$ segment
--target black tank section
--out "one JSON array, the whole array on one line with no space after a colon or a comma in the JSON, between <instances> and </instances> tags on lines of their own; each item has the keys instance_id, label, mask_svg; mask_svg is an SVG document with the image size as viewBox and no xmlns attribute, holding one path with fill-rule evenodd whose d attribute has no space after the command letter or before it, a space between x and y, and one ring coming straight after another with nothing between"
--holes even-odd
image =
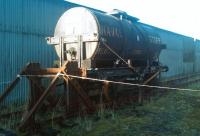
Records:
<instances>
[{"instance_id":1,"label":"black tank section","mask_svg":"<svg viewBox=\"0 0 200 136\"><path fill-rule=\"evenodd\" d=\"M145 26L144 27L141 23L137 23L138 19L135 18L130 16L123 12L118 12L115 14L106 14L94 11L92 12L95 17L97 22L98 22L99 33L99 37L100 39L104 38L108 46L120 56L126 60L131 60L133 64L146 65L148 61L148 63L150 63L156 59L160 52L164 47L164 45L162 45L161 40L158 34L154 32L153 28L152 28ZM107 61L109 66L113 60L114 62L117 58L118 59L116 55L114 55L101 41L94 55L93 56L92 60L96 62L98 68L98 64L103 66L105 67ZM100 64L103 63L105 64Z\"/></svg>"}]
</instances>

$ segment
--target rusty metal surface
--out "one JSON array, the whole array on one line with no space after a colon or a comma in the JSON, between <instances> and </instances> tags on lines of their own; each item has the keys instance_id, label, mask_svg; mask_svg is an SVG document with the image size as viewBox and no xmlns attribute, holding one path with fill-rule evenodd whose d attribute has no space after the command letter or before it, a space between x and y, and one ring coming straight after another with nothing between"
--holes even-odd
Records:
<instances>
[{"instance_id":1,"label":"rusty metal surface","mask_svg":"<svg viewBox=\"0 0 200 136\"><path fill-rule=\"evenodd\" d=\"M109 82L104 82L103 85L102 89L107 101L111 101L111 99L109 95Z\"/></svg>"},{"instance_id":2,"label":"rusty metal surface","mask_svg":"<svg viewBox=\"0 0 200 136\"><path fill-rule=\"evenodd\" d=\"M31 104L27 112L24 116L22 121L19 127L20 127L20 129L25 127L29 121L30 124L30 119L33 120L34 120L34 115L35 113L44 101L47 96L50 92L51 91L55 91L55 85L59 77L61 72L65 69L68 63L66 62L60 69L56 75L51 81L49 85L42 94L39 98L38 100L34 100L34 103L31 103Z\"/></svg>"},{"instance_id":3,"label":"rusty metal surface","mask_svg":"<svg viewBox=\"0 0 200 136\"><path fill-rule=\"evenodd\" d=\"M26 128L26 125L30 127L35 124L35 118L34 116L39 107L43 104L45 99L46 99L48 94L52 91L55 91L55 85L60 75L60 73L62 73L62 77L65 81L70 83L74 88L72 91L76 92L81 99L81 103L85 104L81 106L79 99L76 97L75 103L77 103L77 110L71 112L76 114L77 113L79 108L81 107L84 111L90 112L94 112L104 104L109 107L110 106L116 102L120 105L120 104L124 104L130 102L130 101L141 102L145 99L149 99L151 95L151 90L148 90L140 88L130 88L126 88L130 91L125 90L125 87L121 88L115 88L112 93L115 97L113 97L112 101L110 100L109 91L109 82L104 82L103 85L102 92L96 95L105 95L106 99L106 100L101 99L103 100L98 103L95 106L91 98L87 93L80 83L79 80L73 78L73 77L66 75L71 73L68 65L66 64L72 65L73 69L71 69L73 74L74 70L75 72L75 67L71 64L76 62L70 62L65 64L64 64L62 68L58 72L49 85L45 90L45 91L37 96L32 92L38 90L42 91L41 85L39 79L35 80L32 76L32 78L27 77L30 79L32 93L30 99L31 100L28 108L26 113L23 117L23 119L21 123L20 128ZM44 69L40 68L40 67L37 62L36 64L32 63L25 67L25 70L21 70L23 75L30 74L35 75L37 79L37 77L36 73L35 73L31 74L32 70L39 71L43 72ZM145 84L154 78L159 72L158 70L158 72L152 75L145 83ZM200 80L195 78L194 80L190 81L191 82ZM76 71L79 71L77 64ZM71 105L67 108L71 108L69 107L75 105ZM120 89L120 92L116 91ZM40 73L38 72L37 72L38 75ZM102 96L99 99L103 98ZM52 73L48 73L46 74L50 74ZM67 71L68 73L64 72ZM55 104L54 106L51 107L55 107ZM68 113L66 115L70 113L66 112Z\"/></svg>"},{"instance_id":4,"label":"rusty metal surface","mask_svg":"<svg viewBox=\"0 0 200 136\"><path fill-rule=\"evenodd\" d=\"M65 74L61 77L66 81L66 84L68 82L73 86L75 91L80 97L88 112L92 112L96 110L92 103L89 96L88 95L77 80L71 79L71 77L68 77L67 74L73 74L77 75L81 74L77 64L76 62L66 62L61 68L53 69L42 69L38 63L31 63L24 68L20 74L22 74L22 75L27 77L30 81L31 93L29 100L29 105L26 112L25 113L22 118L22 121L19 127L22 130L28 126L31 127L35 124L35 114L36 112L44 102L44 101L47 97L49 93L56 90L56 83L58 80L60 76L60 74ZM55 75L53 79L51 81L48 86L45 90L42 86L41 78L39 78L37 74L53 74ZM20 75L13 81L13 82L5 91L1 97L0 98L0 102L2 102L8 95L11 91L13 91L20 78ZM55 107L54 103L53 106L52 104L53 100L51 99L49 103L52 107ZM57 71L56 76L53 72ZM48 72L50 73L44 73L44 71ZM75 65L72 64L76 63L75 64ZM72 66L71 68L69 67Z\"/></svg>"},{"instance_id":5,"label":"rusty metal surface","mask_svg":"<svg viewBox=\"0 0 200 136\"><path fill-rule=\"evenodd\" d=\"M25 116L24 116L21 124L20 127L21 128L25 126L27 122L36 111L42 103L47 96L54 86L56 82L58 79L59 75L58 75L56 76L55 76L48 87L44 92L39 99L33 106L30 110L30 112L29 110Z\"/></svg>"}]
</instances>

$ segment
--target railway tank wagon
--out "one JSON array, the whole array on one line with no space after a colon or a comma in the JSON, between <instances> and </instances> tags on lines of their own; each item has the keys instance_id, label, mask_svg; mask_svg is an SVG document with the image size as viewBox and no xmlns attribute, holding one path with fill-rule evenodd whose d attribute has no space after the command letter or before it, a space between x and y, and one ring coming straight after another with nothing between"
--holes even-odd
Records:
<instances>
[{"instance_id":1,"label":"railway tank wagon","mask_svg":"<svg viewBox=\"0 0 200 136\"><path fill-rule=\"evenodd\" d=\"M159 59L160 52L167 46L162 43L160 36L155 31L153 28L144 26L139 23L137 18L129 16L125 12L117 10L113 10L113 12L107 13L98 12L81 7L76 7L68 10L60 17L56 26L54 36L47 38L47 42L54 45L57 55L59 56L60 66L67 61L75 62L80 71L84 71L82 76L103 79L135 83L148 84L156 79L157 79L159 73L167 70L167 67L160 64ZM108 92L108 87L103 91L107 101L111 99L115 100L122 96L138 95L137 87L133 91L133 88L126 89L122 89L111 86ZM104 84L98 84L88 81L79 81L82 86L88 91L87 93L91 96L98 96L105 87Z\"/></svg>"},{"instance_id":2,"label":"railway tank wagon","mask_svg":"<svg viewBox=\"0 0 200 136\"><path fill-rule=\"evenodd\" d=\"M129 16L124 11L115 10L110 13L105 13L88 9L81 7L77 7L68 10L60 17L55 29L54 37L47 37L47 43L53 45L59 58L59 66L56 68L41 68L39 63L31 63L26 66L0 96L0 103L4 100L17 84L22 77L26 77L30 82L30 97L26 112L23 116L19 128L26 128L27 126L34 126L37 118L35 116L37 111L40 112L51 110L57 106L64 107L65 115L81 113L81 111L93 112L104 106L110 106L114 107L118 102L129 102L135 100L140 103L143 98L149 98L151 90L141 86L146 86L146 84L151 84L154 79L158 79L158 75L162 72L167 72L160 75L162 79L199 72L200 54L200 41L192 38L164 30L145 24L138 22L137 18ZM59 91L56 94L55 90ZM26 124L31 122L31 125Z\"/></svg>"},{"instance_id":3,"label":"railway tank wagon","mask_svg":"<svg viewBox=\"0 0 200 136\"><path fill-rule=\"evenodd\" d=\"M197 72L200 70L199 63L200 56L199 52L200 41L192 38L177 34L138 22L137 18L129 16L124 11L115 10L110 13L104 13L97 11L91 10L81 7L68 9L60 18L55 29L54 37L47 37L47 43L53 45L59 58L59 64L58 68L41 68L39 63L31 63L23 69L17 77L0 97L0 102L6 98L19 81L21 77L25 77L30 81L31 91L30 102L26 113L23 118L20 128L27 126L26 123L31 122L35 119L35 114L39 107L45 107L44 110L51 109L59 104L65 108L66 113L80 113L80 111L94 111L101 108L102 104L114 106L115 102L124 102L135 99L138 102L142 102L142 98L150 96L151 91L137 86L132 83L138 83L143 85L150 84L156 79L161 72L167 72L160 75L163 79L179 75ZM63 93L55 93L56 90L63 89ZM129 85L135 85L131 87L123 86L120 84ZM52 79L47 87L48 78ZM120 85L115 88L114 85Z\"/></svg>"},{"instance_id":4,"label":"railway tank wagon","mask_svg":"<svg viewBox=\"0 0 200 136\"><path fill-rule=\"evenodd\" d=\"M100 69L107 69L107 73L117 69L118 73L123 73L121 68L127 68L130 70L124 76L132 75L136 73L142 77L144 81L144 76L153 73L157 70L161 68L158 57L161 51L165 46L161 41L160 36L152 29L139 24L137 18L129 16L124 12L116 10L110 13L104 13L98 12L81 7L77 7L66 11L59 20L55 29L54 39L64 37L71 38L75 36L81 36L82 40L86 37L89 37L90 41L91 42L83 41L83 45L73 42L64 43L62 47L58 45L55 45L55 49L59 57L62 62L70 60L71 61L76 61L79 63L79 67L89 70L94 74L95 72L99 73ZM53 38L49 38L48 41L51 45ZM130 71L131 68L134 72Z\"/></svg>"}]
</instances>

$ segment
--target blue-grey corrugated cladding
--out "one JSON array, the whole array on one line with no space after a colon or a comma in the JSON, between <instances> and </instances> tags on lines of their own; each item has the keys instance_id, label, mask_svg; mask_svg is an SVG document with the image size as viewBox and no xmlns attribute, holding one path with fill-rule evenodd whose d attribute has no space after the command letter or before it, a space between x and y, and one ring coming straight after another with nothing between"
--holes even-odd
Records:
<instances>
[{"instance_id":1,"label":"blue-grey corrugated cladding","mask_svg":"<svg viewBox=\"0 0 200 136\"><path fill-rule=\"evenodd\" d=\"M8 82L13 80L23 67L29 62L40 62L43 66L48 67L52 66L53 62L57 57L53 48L47 45L45 39L46 36L52 36L57 21L61 15L67 8L71 6L65 2L60 0L0 0L0 62L0 93L4 89ZM23 80L17 87L12 94L5 103L6 104L17 100L17 103L23 103L26 99L28 94L28 86L27 81Z\"/></svg>"},{"instance_id":2,"label":"blue-grey corrugated cladding","mask_svg":"<svg viewBox=\"0 0 200 136\"><path fill-rule=\"evenodd\" d=\"M200 40L196 40L195 43L195 57L196 55L195 60L195 72L200 72Z\"/></svg>"},{"instance_id":3,"label":"blue-grey corrugated cladding","mask_svg":"<svg viewBox=\"0 0 200 136\"><path fill-rule=\"evenodd\" d=\"M193 73L194 71L195 56L191 58L189 58L186 54L188 50L193 51L193 53L195 53L194 50L195 47L193 38L187 37L182 35L167 31L158 28L154 29L160 34L162 42L165 44L166 44L167 48L163 50L162 51L160 55L160 62L163 64L168 66L169 67L169 71L165 73L162 73L161 76L163 78L169 78L171 77L183 75ZM192 56L191 52L188 54Z\"/></svg>"},{"instance_id":4,"label":"blue-grey corrugated cladding","mask_svg":"<svg viewBox=\"0 0 200 136\"><path fill-rule=\"evenodd\" d=\"M177 76L185 75L189 74L200 73L200 40L196 40L196 42L193 38L179 34L165 30L152 26L145 24L142 25L146 25L149 27L153 27L156 32L161 36L161 39L164 44L166 44L167 48L163 50L162 51L159 58L161 63L168 66L169 67L169 71L165 73L162 73L161 76L162 79L169 78Z\"/></svg>"},{"instance_id":5,"label":"blue-grey corrugated cladding","mask_svg":"<svg viewBox=\"0 0 200 136\"><path fill-rule=\"evenodd\" d=\"M193 38L189 37L183 36L183 49L184 47L183 54L183 74L190 74L195 72L195 43Z\"/></svg>"},{"instance_id":6,"label":"blue-grey corrugated cladding","mask_svg":"<svg viewBox=\"0 0 200 136\"><path fill-rule=\"evenodd\" d=\"M178 36L176 36L170 33L161 32L159 33L161 37L163 43L166 44L167 48L163 50L162 51L160 57L160 62L163 64L168 66L169 67L169 71L165 73L162 73L162 77L168 77L173 76L179 73L180 72L182 72L182 45L182 38ZM172 61L172 60L176 60L177 61Z\"/></svg>"}]
</instances>

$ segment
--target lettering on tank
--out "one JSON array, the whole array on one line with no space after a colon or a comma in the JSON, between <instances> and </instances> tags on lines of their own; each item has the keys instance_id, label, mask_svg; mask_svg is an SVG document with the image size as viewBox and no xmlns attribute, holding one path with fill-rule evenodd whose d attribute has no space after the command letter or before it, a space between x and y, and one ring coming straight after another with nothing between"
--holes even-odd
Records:
<instances>
[{"instance_id":1,"label":"lettering on tank","mask_svg":"<svg viewBox=\"0 0 200 136\"><path fill-rule=\"evenodd\" d=\"M101 29L100 34L104 36L111 37L122 38L122 33L119 28L111 26L101 26Z\"/></svg>"},{"instance_id":2,"label":"lettering on tank","mask_svg":"<svg viewBox=\"0 0 200 136\"><path fill-rule=\"evenodd\" d=\"M149 41L150 43L157 44L161 44L161 40L160 37L155 36L151 35L149 37L148 35Z\"/></svg>"}]
</instances>

